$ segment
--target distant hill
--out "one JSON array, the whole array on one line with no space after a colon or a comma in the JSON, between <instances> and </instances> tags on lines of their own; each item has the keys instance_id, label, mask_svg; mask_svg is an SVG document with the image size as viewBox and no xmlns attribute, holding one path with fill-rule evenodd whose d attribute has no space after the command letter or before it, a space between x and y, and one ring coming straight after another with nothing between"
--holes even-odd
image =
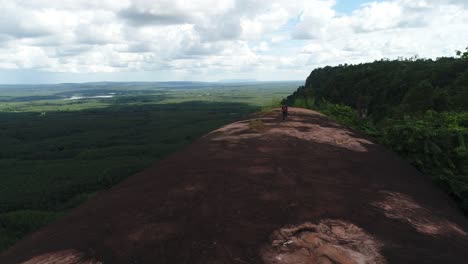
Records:
<instances>
[{"instance_id":1,"label":"distant hill","mask_svg":"<svg viewBox=\"0 0 468 264\"><path fill-rule=\"evenodd\" d=\"M219 82L230 83L235 83L239 82L242 83L255 82L258 80L254 79L222 79L224 80L219 80Z\"/></svg>"}]
</instances>

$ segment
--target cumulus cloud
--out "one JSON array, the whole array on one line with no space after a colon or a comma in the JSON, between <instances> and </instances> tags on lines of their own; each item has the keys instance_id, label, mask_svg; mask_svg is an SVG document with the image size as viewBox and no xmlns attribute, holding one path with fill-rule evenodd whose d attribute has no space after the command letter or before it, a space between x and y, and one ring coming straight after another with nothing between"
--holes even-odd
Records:
<instances>
[{"instance_id":1,"label":"cumulus cloud","mask_svg":"<svg viewBox=\"0 0 468 264\"><path fill-rule=\"evenodd\" d=\"M2 1L0 7L0 13L2 14L0 17L0 31L2 35L10 36L15 38L36 37L52 34L57 28L53 20L45 16L41 16L40 12L33 10L26 10L18 9L14 3L10 3L6 1ZM27 16L28 20L25 19Z\"/></svg>"},{"instance_id":2,"label":"cumulus cloud","mask_svg":"<svg viewBox=\"0 0 468 264\"><path fill-rule=\"evenodd\" d=\"M132 24L137 26L144 25L168 25L189 23L193 19L190 13L186 13L176 10L169 12L160 8L156 8L140 9L134 6L132 6L119 12L119 16Z\"/></svg>"},{"instance_id":3,"label":"cumulus cloud","mask_svg":"<svg viewBox=\"0 0 468 264\"><path fill-rule=\"evenodd\" d=\"M204 0L196 1L174 0L104 0L100 1L68 0L57 1L47 0L24 1L18 0L0 0L0 69L34 69L46 72L96 73L133 71L174 72L185 78L223 79L238 76L254 77L258 79L303 79L312 68L332 64L362 62L386 57L391 58L416 55L434 57L450 55L468 45L468 6L466 0L404 0L364 1L350 13L336 12L336 0Z\"/></svg>"},{"instance_id":4,"label":"cumulus cloud","mask_svg":"<svg viewBox=\"0 0 468 264\"><path fill-rule=\"evenodd\" d=\"M468 26L468 10L465 6L466 1L434 0L421 0L417 1L403 0L384 1L364 3L350 14L340 15L329 12L323 16L317 16L313 13L303 14L300 22L295 29L294 36L301 39L307 39L311 41L300 50L304 54L310 56L308 61L310 65L320 65L345 63L354 63L384 58L407 57L417 55L428 57L451 56L457 48L468 45L468 36L461 31ZM316 27L308 27L309 22L322 18L322 22L315 22ZM333 7L326 7L330 11Z\"/></svg>"}]
</instances>

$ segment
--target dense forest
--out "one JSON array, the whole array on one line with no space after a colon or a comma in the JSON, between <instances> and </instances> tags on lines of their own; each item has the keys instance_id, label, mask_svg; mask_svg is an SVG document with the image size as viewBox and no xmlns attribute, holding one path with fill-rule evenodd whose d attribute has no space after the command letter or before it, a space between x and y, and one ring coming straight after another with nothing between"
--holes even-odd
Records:
<instances>
[{"instance_id":1,"label":"dense forest","mask_svg":"<svg viewBox=\"0 0 468 264\"><path fill-rule=\"evenodd\" d=\"M281 98L291 93L299 83L294 82L218 83L171 82L167 83L96 83L41 85L0 85L0 251L4 250L26 235L62 216L100 191L107 189L151 164L184 147L197 138L219 127L247 117L251 114L267 107L274 98Z\"/></svg>"},{"instance_id":2,"label":"dense forest","mask_svg":"<svg viewBox=\"0 0 468 264\"><path fill-rule=\"evenodd\" d=\"M465 51L458 51L456 58L421 59L416 57L408 59L390 60L383 60L355 65L344 65L315 69L307 79L305 85L298 88L296 92L284 99L283 103L300 107L315 109L342 123L367 134L378 142L387 146L408 160L422 172L432 177L435 183L441 187L457 201L463 211L468 215L468 121L468 47Z\"/></svg>"}]
</instances>

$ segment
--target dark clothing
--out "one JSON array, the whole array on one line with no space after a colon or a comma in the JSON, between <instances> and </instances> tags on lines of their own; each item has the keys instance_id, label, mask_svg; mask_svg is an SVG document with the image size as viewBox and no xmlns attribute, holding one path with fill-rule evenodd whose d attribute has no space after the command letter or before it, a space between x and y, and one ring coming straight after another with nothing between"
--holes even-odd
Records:
<instances>
[{"instance_id":1,"label":"dark clothing","mask_svg":"<svg viewBox=\"0 0 468 264\"><path fill-rule=\"evenodd\" d=\"M288 115L288 106L285 105L283 106L282 107L283 121L286 120L286 119Z\"/></svg>"}]
</instances>

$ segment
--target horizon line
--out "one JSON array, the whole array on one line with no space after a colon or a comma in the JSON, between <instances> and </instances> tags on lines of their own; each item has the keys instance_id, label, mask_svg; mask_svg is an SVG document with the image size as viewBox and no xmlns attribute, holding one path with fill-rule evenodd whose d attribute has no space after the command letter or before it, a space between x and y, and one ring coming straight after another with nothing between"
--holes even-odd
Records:
<instances>
[{"instance_id":1,"label":"horizon line","mask_svg":"<svg viewBox=\"0 0 468 264\"><path fill-rule=\"evenodd\" d=\"M112 83L116 84L135 83L149 83L147 84L154 83L210 83L214 84L219 83L246 83L265 82L263 83L272 82L304 82L304 80L229 80L207 81L193 81L187 80L189 81L101 81L79 82L72 82L50 83L0 83L0 86L5 86L12 85L10 86L23 85L61 85L84 84L91 84L108 83L112 84Z\"/></svg>"}]
</instances>

